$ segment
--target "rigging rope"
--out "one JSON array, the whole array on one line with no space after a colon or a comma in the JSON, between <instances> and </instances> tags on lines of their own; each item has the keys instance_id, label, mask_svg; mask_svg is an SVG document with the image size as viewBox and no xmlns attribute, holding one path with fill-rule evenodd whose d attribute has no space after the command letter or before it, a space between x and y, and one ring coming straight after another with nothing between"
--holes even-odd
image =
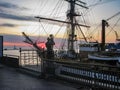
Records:
<instances>
[{"instance_id":1,"label":"rigging rope","mask_svg":"<svg viewBox=\"0 0 120 90\"><path fill-rule=\"evenodd\" d=\"M38 13L40 16L41 11L44 11L44 8L47 7L48 0L44 0L40 1L42 2L40 6L39 4L40 8L39 6L40 10L39 8L39 13ZM50 8L49 7L49 9L50 9ZM49 10L48 9L48 11L49 11Z\"/></svg>"},{"instance_id":2,"label":"rigging rope","mask_svg":"<svg viewBox=\"0 0 120 90\"><path fill-rule=\"evenodd\" d=\"M97 27L96 25L96 28L92 30L91 34L90 32L89 35L89 36L93 36L93 33L95 33L100 26L101 28L101 24L100 23Z\"/></svg>"},{"instance_id":3,"label":"rigging rope","mask_svg":"<svg viewBox=\"0 0 120 90\"><path fill-rule=\"evenodd\" d=\"M53 14L54 13L55 9L56 9L58 13L59 7L63 7L59 5L61 5L61 4L59 0L58 1L56 5L57 6L53 9L53 13L52 11L50 15L51 17L52 13L54 16L55 14ZM46 34L48 36L49 36L42 23L40 23L40 24L42 28ZM40 37L40 34L38 39L37 37L37 41L36 39L37 42ZM48 27L48 24L45 25ZM58 8L56 8L57 7L58 5ZM45 5L45 2L44 3ZM62 3L62 5L63 5L63 4ZM43 6L44 6L44 5L43 4ZM42 9L42 8L41 7L41 9ZM60 8L60 10L61 10L61 9ZM39 29L40 29L40 28L39 27ZM50 32L49 31L49 33L50 33Z\"/></svg>"},{"instance_id":4,"label":"rigging rope","mask_svg":"<svg viewBox=\"0 0 120 90\"><path fill-rule=\"evenodd\" d=\"M59 28L57 32L54 36L56 37L58 33L59 33L61 29L64 25L66 23L63 23L60 28ZM68 19L64 20L67 21L67 20Z\"/></svg>"},{"instance_id":5,"label":"rigging rope","mask_svg":"<svg viewBox=\"0 0 120 90\"><path fill-rule=\"evenodd\" d=\"M54 11L53 13L54 17L56 17L62 9L63 4L63 0L62 2L60 1L59 0L56 6L56 8L55 8L54 9L55 13ZM52 32L54 26L52 26L51 31ZM51 14L52 16L52 13ZM56 11L55 10L56 9Z\"/></svg>"},{"instance_id":6,"label":"rigging rope","mask_svg":"<svg viewBox=\"0 0 120 90\"><path fill-rule=\"evenodd\" d=\"M34 8L30 16L34 16L32 15L34 14L36 9L38 8L36 7L34 7ZM40 2L40 0L37 1L39 2L35 3L37 4L33 6L38 6L39 6ZM27 31L30 30L29 27L30 29L33 23L31 25L27 27ZM31 34L32 34L32 33L31 32Z\"/></svg>"},{"instance_id":7,"label":"rigging rope","mask_svg":"<svg viewBox=\"0 0 120 90\"><path fill-rule=\"evenodd\" d=\"M59 49L60 50L61 48L62 50L65 45L66 39L67 41L66 37L68 34L68 29L64 34L62 39L61 40L59 46L60 44ZM66 36L66 34L67 34L67 35Z\"/></svg>"},{"instance_id":8,"label":"rigging rope","mask_svg":"<svg viewBox=\"0 0 120 90\"><path fill-rule=\"evenodd\" d=\"M84 14L82 13L83 20L86 25L86 23L84 17L86 15L91 11L92 11L93 8L95 8L95 6L89 7L88 5L89 9L86 10L86 8ZM92 32L89 33L90 29L89 31L87 27L87 33L88 33L87 37L91 37L91 35L93 39L93 33L95 33L97 28L96 27L93 31L92 29ZM97 3L101 2L99 1L97 2L95 3ZM91 15L92 17L95 15ZM99 27L101 25L96 26ZM87 19L88 21L89 19L89 18ZM79 10L78 8L77 10ZM95 1L94 0L94 2L95 2ZM91 16L90 18L91 19ZM95 20L94 21L95 23ZM94 40L95 40L95 39L94 38ZM89 15L89 16L90 16L90 15Z\"/></svg>"},{"instance_id":9,"label":"rigging rope","mask_svg":"<svg viewBox=\"0 0 120 90\"><path fill-rule=\"evenodd\" d=\"M60 7L63 7L61 6L63 3L63 0L62 1L60 0L59 0L51 13L50 16L55 15L56 17L57 12L58 12Z\"/></svg>"},{"instance_id":10,"label":"rigging rope","mask_svg":"<svg viewBox=\"0 0 120 90\"><path fill-rule=\"evenodd\" d=\"M47 35L48 37L49 35L42 24L41 22L40 24Z\"/></svg>"},{"instance_id":11,"label":"rigging rope","mask_svg":"<svg viewBox=\"0 0 120 90\"><path fill-rule=\"evenodd\" d=\"M104 0L100 0L96 3L88 6L89 7L93 7L99 5L106 4L104 3L109 3L117 0L108 0L104 1L106 0L102 1Z\"/></svg>"},{"instance_id":12,"label":"rigging rope","mask_svg":"<svg viewBox=\"0 0 120 90\"><path fill-rule=\"evenodd\" d=\"M113 27L111 27L111 30L106 34L106 38L114 29L115 32L114 28L118 23L120 20L120 16L119 18L116 23L115 23Z\"/></svg>"}]
</instances>

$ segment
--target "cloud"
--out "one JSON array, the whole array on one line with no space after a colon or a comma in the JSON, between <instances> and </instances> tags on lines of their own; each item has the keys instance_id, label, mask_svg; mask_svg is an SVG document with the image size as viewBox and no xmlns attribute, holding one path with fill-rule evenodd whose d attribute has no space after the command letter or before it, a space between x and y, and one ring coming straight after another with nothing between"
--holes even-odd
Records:
<instances>
[{"instance_id":1,"label":"cloud","mask_svg":"<svg viewBox=\"0 0 120 90\"><path fill-rule=\"evenodd\" d=\"M31 16L22 16L24 15L20 16L21 15L17 13L16 15L17 10L18 11L29 10L29 9L25 7L21 7L17 5L7 2L1 1L0 4L0 18L8 19L19 20L25 21L23 20L27 21L25 20L30 21L34 20L35 19ZM12 25L7 25L10 26ZM12 8L12 12L11 10ZM6 25L5 24L5 26L6 26Z\"/></svg>"},{"instance_id":2,"label":"cloud","mask_svg":"<svg viewBox=\"0 0 120 90\"><path fill-rule=\"evenodd\" d=\"M5 23L4 24L0 24L0 26L11 27L16 27L16 25L15 24Z\"/></svg>"},{"instance_id":3,"label":"cloud","mask_svg":"<svg viewBox=\"0 0 120 90\"><path fill-rule=\"evenodd\" d=\"M26 21L34 21L35 20L34 17L30 16L20 16L9 14L4 13L0 13L0 18L9 19L17 20Z\"/></svg>"},{"instance_id":4,"label":"cloud","mask_svg":"<svg viewBox=\"0 0 120 90\"><path fill-rule=\"evenodd\" d=\"M19 6L11 3L5 2L0 2L0 6L1 8L14 9L27 10L28 10L28 8L22 7Z\"/></svg>"}]
</instances>

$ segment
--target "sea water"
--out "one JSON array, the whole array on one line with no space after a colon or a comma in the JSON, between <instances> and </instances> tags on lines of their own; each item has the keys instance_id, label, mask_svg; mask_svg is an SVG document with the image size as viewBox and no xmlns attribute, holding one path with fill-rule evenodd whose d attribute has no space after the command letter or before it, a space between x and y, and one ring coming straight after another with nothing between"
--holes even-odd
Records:
<instances>
[{"instance_id":1,"label":"sea water","mask_svg":"<svg viewBox=\"0 0 120 90\"><path fill-rule=\"evenodd\" d=\"M12 56L16 55L14 56L20 56L20 51L18 50L3 50L3 54L6 55L14 55Z\"/></svg>"},{"instance_id":2,"label":"sea water","mask_svg":"<svg viewBox=\"0 0 120 90\"><path fill-rule=\"evenodd\" d=\"M3 52L4 56L6 56L16 58L17 57L20 61L21 65L36 65L40 64L40 60L41 60L37 54L38 53L34 50L32 50L26 51L22 50L21 55L20 57L20 50L14 50L10 49L12 50L4 50Z\"/></svg>"}]
</instances>

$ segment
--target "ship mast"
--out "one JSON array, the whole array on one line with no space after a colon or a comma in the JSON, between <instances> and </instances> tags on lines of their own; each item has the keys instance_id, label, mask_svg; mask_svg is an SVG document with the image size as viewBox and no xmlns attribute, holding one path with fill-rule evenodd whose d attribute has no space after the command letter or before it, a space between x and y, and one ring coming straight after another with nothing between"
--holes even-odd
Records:
<instances>
[{"instance_id":1,"label":"ship mast","mask_svg":"<svg viewBox=\"0 0 120 90\"><path fill-rule=\"evenodd\" d=\"M102 33L101 37L102 35L101 40L101 51L105 51L105 27L109 25L108 24L106 20L102 20L102 31L101 35Z\"/></svg>"},{"instance_id":2,"label":"ship mast","mask_svg":"<svg viewBox=\"0 0 120 90\"><path fill-rule=\"evenodd\" d=\"M70 9L68 13L67 12L67 16L69 20L71 23L71 28L68 40L68 50L71 51L75 51L74 48L74 43L76 40L74 39L78 36L75 35L75 26L77 26L73 23L75 23L75 17L77 16L81 16L77 14L76 15L75 9L75 5L81 6L82 7L88 9L85 5L86 3L79 0L65 0L70 3ZM78 4L78 2L79 2L79 3Z\"/></svg>"},{"instance_id":3,"label":"ship mast","mask_svg":"<svg viewBox=\"0 0 120 90\"><path fill-rule=\"evenodd\" d=\"M74 23L75 9L75 2L77 1L73 0L66 0L70 2L70 11L67 15L67 16L70 20L71 24L71 29L68 40L68 50L70 51L74 51L74 40L75 34L74 36L75 30L75 25L72 23Z\"/></svg>"}]
</instances>

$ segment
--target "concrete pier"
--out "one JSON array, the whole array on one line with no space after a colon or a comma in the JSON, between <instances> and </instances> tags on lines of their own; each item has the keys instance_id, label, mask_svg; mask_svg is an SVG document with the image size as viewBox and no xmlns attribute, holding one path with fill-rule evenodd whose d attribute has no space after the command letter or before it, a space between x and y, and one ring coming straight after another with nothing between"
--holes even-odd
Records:
<instances>
[{"instance_id":1,"label":"concrete pier","mask_svg":"<svg viewBox=\"0 0 120 90\"><path fill-rule=\"evenodd\" d=\"M35 77L31 77L27 75L21 73L17 71L16 70L16 69L4 66L3 65L1 69L0 67L0 90L76 90L76 88L68 86L67 84L67 86L59 83L60 82L54 82L46 80L34 78Z\"/></svg>"}]
</instances>

